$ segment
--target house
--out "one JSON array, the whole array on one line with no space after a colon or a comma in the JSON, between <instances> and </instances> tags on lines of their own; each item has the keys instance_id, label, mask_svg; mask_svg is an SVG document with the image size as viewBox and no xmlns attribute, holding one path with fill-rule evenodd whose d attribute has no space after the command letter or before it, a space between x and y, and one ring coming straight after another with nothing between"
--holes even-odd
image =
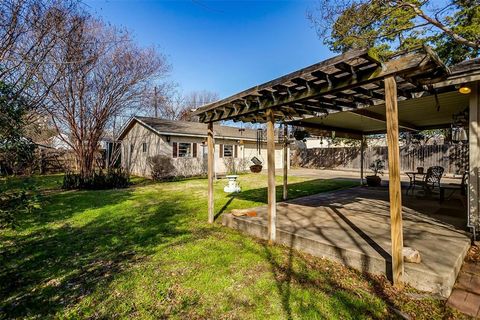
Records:
<instances>
[{"instance_id":1,"label":"house","mask_svg":"<svg viewBox=\"0 0 480 320\"><path fill-rule=\"evenodd\" d=\"M57 150L70 150L72 149L68 142L70 141L70 139L68 135L64 133L60 133L50 137L45 141L39 143L43 145Z\"/></svg>"},{"instance_id":2,"label":"house","mask_svg":"<svg viewBox=\"0 0 480 320\"><path fill-rule=\"evenodd\" d=\"M163 155L171 158L176 174L182 176L191 176L207 173L207 125L202 123L181 121L175 121L149 117L135 117L130 119L123 127L119 137L122 142L122 166L132 174L147 177L151 175L149 159L156 155ZM267 166L266 138L262 130L250 129L228 126L214 125L215 141L215 172L222 174L249 170L249 166L254 164L251 159L255 157L261 161L265 170ZM276 167L281 168L283 164L283 145L276 138ZM283 136L280 140L283 142Z\"/></svg>"}]
</instances>

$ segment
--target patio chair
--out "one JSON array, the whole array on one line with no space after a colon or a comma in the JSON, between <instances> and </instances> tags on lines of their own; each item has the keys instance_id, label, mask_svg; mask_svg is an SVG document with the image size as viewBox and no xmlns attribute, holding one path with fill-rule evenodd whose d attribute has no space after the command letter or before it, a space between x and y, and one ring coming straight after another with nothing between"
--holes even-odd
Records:
<instances>
[{"instance_id":1,"label":"patio chair","mask_svg":"<svg viewBox=\"0 0 480 320\"><path fill-rule=\"evenodd\" d=\"M440 166L433 166L428 168L426 174L423 179L424 180L418 180L413 182L415 186L416 185L421 186L425 192L426 195L431 195L433 192L435 188L440 188L440 182L444 172L444 168Z\"/></svg>"}]
</instances>

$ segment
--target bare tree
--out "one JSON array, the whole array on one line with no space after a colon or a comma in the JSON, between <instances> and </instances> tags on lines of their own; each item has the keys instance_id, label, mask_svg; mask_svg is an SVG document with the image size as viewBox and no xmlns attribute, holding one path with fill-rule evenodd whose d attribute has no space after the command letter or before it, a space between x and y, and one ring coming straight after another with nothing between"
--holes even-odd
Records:
<instances>
[{"instance_id":1,"label":"bare tree","mask_svg":"<svg viewBox=\"0 0 480 320\"><path fill-rule=\"evenodd\" d=\"M170 82L164 82L149 90L149 94L145 101L144 105L141 110L147 114L153 116L171 120L198 121L198 120L191 117L192 110L204 105L215 101L219 99L218 94L206 90L198 91L194 91L184 94L181 93L178 88L178 84Z\"/></svg>"},{"instance_id":2,"label":"bare tree","mask_svg":"<svg viewBox=\"0 0 480 320\"><path fill-rule=\"evenodd\" d=\"M193 91L185 95L186 105L188 107L192 109L194 109L202 106L216 101L219 100L219 96L217 93L205 90L201 90L203 91Z\"/></svg>"},{"instance_id":3,"label":"bare tree","mask_svg":"<svg viewBox=\"0 0 480 320\"><path fill-rule=\"evenodd\" d=\"M66 29L68 35L46 58L50 64L50 68L42 73L42 83L49 83L59 72L62 76L48 92L45 108L50 115L58 132L66 132L70 138L66 142L74 150L81 177L88 178L93 174L95 157L100 139L109 123L118 115L129 108L133 108L141 104L147 86L153 79L167 73L169 67L164 58L153 49L143 49L134 44L128 32L107 25L101 21L86 14L76 14L60 26L62 34Z\"/></svg>"},{"instance_id":4,"label":"bare tree","mask_svg":"<svg viewBox=\"0 0 480 320\"><path fill-rule=\"evenodd\" d=\"M217 93L205 90L200 91L194 91L187 93L184 97L184 105L179 117L180 120L193 121L198 121L198 119L191 116L193 110L198 108L202 106L219 100L219 96Z\"/></svg>"},{"instance_id":5,"label":"bare tree","mask_svg":"<svg viewBox=\"0 0 480 320\"><path fill-rule=\"evenodd\" d=\"M78 7L76 1L44 0L1 0L0 5L0 81L7 83L13 87L17 96L21 95L26 98L32 108L41 104L50 87L54 84L58 77L50 77L50 82L39 84L38 75L46 66L46 58L59 42L65 38L69 30L59 28L71 14L77 11Z\"/></svg>"}]
</instances>

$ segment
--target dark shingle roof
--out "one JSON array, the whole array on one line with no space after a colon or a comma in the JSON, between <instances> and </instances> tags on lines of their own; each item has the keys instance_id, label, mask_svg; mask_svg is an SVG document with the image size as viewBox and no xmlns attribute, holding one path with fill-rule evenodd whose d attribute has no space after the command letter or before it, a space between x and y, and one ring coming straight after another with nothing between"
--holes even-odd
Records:
<instances>
[{"instance_id":1,"label":"dark shingle roof","mask_svg":"<svg viewBox=\"0 0 480 320\"><path fill-rule=\"evenodd\" d=\"M159 118L149 117L144 117L136 116L127 123L120 135L120 141L130 129L136 121L152 129L160 134L168 134L175 135L175 134L207 137L207 124L195 122L168 120ZM245 131L241 131L239 127L221 126L214 123L214 134L216 138L235 139L256 140L257 134L257 130L253 129L242 129Z\"/></svg>"}]
</instances>

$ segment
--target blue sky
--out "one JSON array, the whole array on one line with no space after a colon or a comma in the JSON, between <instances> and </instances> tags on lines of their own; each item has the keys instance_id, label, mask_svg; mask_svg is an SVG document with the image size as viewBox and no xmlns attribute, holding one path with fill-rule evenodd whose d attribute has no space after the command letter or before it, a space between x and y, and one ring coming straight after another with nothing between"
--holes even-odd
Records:
<instances>
[{"instance_id":1,"label":"blue sky","mask_svg":"<svg viewBox=\"0 0 480 320\"><path fill-rule=\"evenodd\" d=\"M144 1L84 0L90 10L112 24L125 27L130 30L142 46L154 46L167 55L168 61L172 66L171 79L179 84L182 91L205 90L217 92L222 98L295 70L317 62L333 55L321 42L306 17L307 10L315 7L315 1L204 1L200 0L166 1Z\"/></svg>"}]
</instances>

